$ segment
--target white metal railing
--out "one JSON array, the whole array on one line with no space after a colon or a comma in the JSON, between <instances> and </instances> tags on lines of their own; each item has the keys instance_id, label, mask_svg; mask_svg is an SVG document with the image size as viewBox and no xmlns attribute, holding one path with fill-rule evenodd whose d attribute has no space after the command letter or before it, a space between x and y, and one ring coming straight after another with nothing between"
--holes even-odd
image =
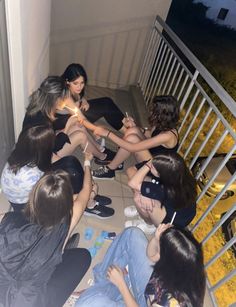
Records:
<instances>
[{"instance_id":1,"label":"white metal railing","mask_svg":"<svg viewBox=\"0 0 236 307\"><path fill-rule=\"evenodd\" d=\"M236 254L236 234L226 244L222 243L218 249L211 248L215 243L223 238L221 228L236 211L236 189L232 190L236 184L236 160L231 160L236 151L236 139L235 126L236 104L233 99L223 88L169 27L163 22L161 18L157 17L152 29L146 54L141 69L138 82L147 105L155 95L173 95L178 99L183 116L181 122L179 130L181 141L178 150L192 169L201 187L198 198L198 214L191 229L202 242L206 256L207 285L214 306L225 306L236 302L236 294L235 290L236 280L235 257L231 249L234 245ZM227 167L229 162L234 161L234 170L228 178L225 173L230 174ZM218 279L210 277L216 266L220 271ZM227 303L222 292L228 286L227 291L232 293L226 293L229 297ZM227 181L220 184L218 190L215 189L218 181L223 180ZM226 214L220 214L226 210ZM225 257L220 263L221 257ZM225 266L229 267L227 272Z\"/></svg>"}]
</instances>

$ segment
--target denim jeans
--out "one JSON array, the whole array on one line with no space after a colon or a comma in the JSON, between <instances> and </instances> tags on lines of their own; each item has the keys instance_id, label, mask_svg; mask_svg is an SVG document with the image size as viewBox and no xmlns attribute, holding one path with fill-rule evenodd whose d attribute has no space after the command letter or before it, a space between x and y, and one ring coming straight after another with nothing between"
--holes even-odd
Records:
<instances>
[{"instance_id":1,"label":"denim jeans","mask_svg":"<svg viewBox=\"0 0 236 307\"><path fill-rule=\"evenodd\" d=\"M153 270L152 263L146 255L147 240L143 232L139 229L135 227L131 227L124 230L113 242L109 248L104 258L103 262L95 266L93 271L94 275L95 284L84 292L77 301L75 307L89 306L104 307L118 307L125 306L122 296L119 291L118 288L109 281L106 276L108 267L113 264L117 265L123 269L128 265L128 273L125 277L126 283L131 290L138 305L142 307L146 306L144 294L145 289Z\"/></svg>"}]
</instances>

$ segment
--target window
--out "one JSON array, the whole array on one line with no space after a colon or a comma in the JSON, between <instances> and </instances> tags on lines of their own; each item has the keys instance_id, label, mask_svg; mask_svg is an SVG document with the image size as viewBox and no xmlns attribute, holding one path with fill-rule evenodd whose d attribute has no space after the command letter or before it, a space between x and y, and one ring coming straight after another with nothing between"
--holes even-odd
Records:
<instances>
[{"instance_id":1,"label":"window","mask_svg":"<svg viewBox=\"0 0 236 307\"><path fill-rule=\"evenodd\" d=\"M228 9L222 8L221 8L218 14L217 18L221 20L225 20L226 17L229 11Z\"/></svg>"}]
</instances>

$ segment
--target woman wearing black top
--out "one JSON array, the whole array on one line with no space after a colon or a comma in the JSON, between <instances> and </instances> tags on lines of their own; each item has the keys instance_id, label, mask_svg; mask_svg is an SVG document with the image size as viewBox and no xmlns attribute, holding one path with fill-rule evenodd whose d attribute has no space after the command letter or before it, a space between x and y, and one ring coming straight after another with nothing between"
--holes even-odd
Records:
<instances>
[{"instance_id":1,"label":"woman wearing black top","mask_svg":"<svg viewBox=\"0 0 236 307\"><path fill-rule=\"evenodd\" d=\"M111 131L102 127L97 127L95 130L95 134L108 138L118 145L120 147L114 159L108 164L93 171L93 177L99 179L110 179L115 177L115 171L120 164L124 161L133 153L137 162L147 161L155 155L164 151L172 152L176 152L178 145L178 136L177 127L179 119L179 105L176 99L172 96L155 96L149 108L150 112L149 121L150 127L146 130L137 126L131 118L125 118L125 124L127 128L123 138L121 138Z\"/></svg>"},{"instance_id":2,"label":"woman wearing black top","mask_svg":"<svg viewBox=\"0 0 236 307\"><path fill-rule=\"evenodd\" d=\"M73 196L73 191L68 174L62 171L49 172L42 177L35 186L31 194L25 209L19 212L8 212L4 217L0 225L0 305L6 307L61 307L87 271L91 262L91 257L89 253L86 249L77 248L73 249L63 249L66 245L67 241L84 212L90 196L92 185L90 170L90 160L92 156L87 156L84 165L84 180L82 189L79 194Z\"/></svg>"},{"instance_id":3,"label":"woman wearing black top","mask_svg":"<svg viewBox=\"0 0 236 307\"><path fill-rule=\"evenodd\" d=\"M186 227L193 219L196 214L196 200L197 194L196 185L196 181L190 172L181 156L176 153L165 152L156 156L145 164L138 170L134 168L129 173L129 180L128 185L134 190L134 199L136 204L136 208L128 207L125 210L126 215L131 217L139 214L148 224L152 224L157 227L160 223L170 223L174 215L173 224L179 227ZM126 226L137 226L143 221L137 220L134 220L126 222ZM151 175L152 179L148 178L147 175Z\"/></svg>"}]
</instances>

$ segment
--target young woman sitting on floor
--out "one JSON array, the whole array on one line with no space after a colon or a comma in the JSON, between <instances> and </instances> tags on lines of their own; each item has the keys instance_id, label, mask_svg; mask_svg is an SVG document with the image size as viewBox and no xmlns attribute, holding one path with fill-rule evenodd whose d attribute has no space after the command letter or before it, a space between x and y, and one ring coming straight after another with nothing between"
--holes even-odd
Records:
<instances>
[{"instance_id":1,"label":"young woman sitting on floor","mask_svg":"<svg viewBox=\"0 0 236 307\"><path fill-rule=\"evenodd\" d=\"M104 118L108 124L116 130L124 133L126 129L123 123L124 115L111 98L107 97L103 97L87 100L85 98L85 92L87 81L87 76L86 72L84 68L81 64L73 63L68 65L61 77L66 81L69 87L75 106L80 109L85 117L89 122L93 123L100 119L100 118ZM66 110L58 111L56 117L57 117L56 124L63 128L68 119L70 115ZM107 155L105 159L99 159L95 158L95 162L98 164L102 164L107 163L113 159L115 154L110 150L107 147L104 151Z\"/></svg>"},{"instance_id":2,"label":"young woman sitting on floor","mask_svg":"<svg viewBox=\"0 0 236 307\"><path fill-rule=\"evenodd\" d=\"M58 110L62 110L66 107L72 109L70 112L75 116L71 116L62 130L58 130L55 126L54 128L56 136L54 151L59 157L63 157L72 154L79 145L83 150L86 149L99 159L105 159L106 154L102 152L104 148L98 144L84 127L79 124L78 117L80 117L80 112L76 115L72 108L75 106L70 96L70 92L64 78L53 76L46 78L35 92L33 92L29 99L30 100L23 123L23 129L39 125L49 124L53 125L56 119L56 113Z\"/></svg>"},{"instance_id":3,"label":"young woman sitting on floor","mask_svg":"<svg viewBox=\"0 0 236 307\"><path fill-rule=\"evenodd\" d=\"M179 154L172 152L167 152L162 154L158 154L155 158L147 162L137 170L137 167L130 167L127 171L129 180L128 185L134 190L134 199L136 206L132 206L125 208L124 212L126 216L131 218L140 215L141 219L126 221L126 227L132 226L136 226L147 232L155 231L155 228L161 223L170 223L174 216L173 225L184 228L192 221L196 214L196 200L197 196L196 181L187 167L183 159ZM156 226L154 227L149 226L150 224ZM146 221L149 225L145 225Z\"/></svg>"},{"instance_id":4,"label":"young woman sitting on floor","mask_svg":"<svg viewBox=\"0 0 236 307\"><path fill-rule=\"evenodd\" d=\"M177 307L202 307L204 298L205 286L205 279L202 250L200 245L189 231L176 228L176 226L170 227L170 225L161 224L157 229L153 238L148 243L147 239L142 231L134 226L126 229L113 241L101 263L95 266L94 271L94 276L95 284L82 293L77 302L76 307L94 306L99 307L109 306L110 307L144 307L148 306Z\"/></svg>"},{"instance_id":5,"label":"young woman sitting on floor","mask_svg":"<svg viewBox=\"0 0 236 307\"><path fill-rule=\"evenodd\" d=\"M82 216L88 202L92 188L92 184L89 159L84 162L84 179L83 186L79 194L73 196L73 191L69 177L67 173L61 170L47 173L38 181L30 195L29 201L23 211L15 212L16 211L6 213L0 224L0 305L7 307L53 307L61 307L81 280L91 264L91 256L87 249L79 248L66 249L66 244L68 239Z\"/></svg>"},{"instance_id":6,"label":"young woman sitting on floor","mask_svg":"<svg viewBox=\"0 0 236 307\"><path fill-rule=\"evenodd\" d=\"M150 109L149 121L150 127L147 131L139 127L138 127L132 119L126 119L126 123L127 129L124 135L123 139L117 136L114 132L102 127L97 127L94 132L96 134L110 139L120 147L114 159L107 165L99 168L93 171L93 177L99 179L113 179L115 176L115 171L123 161L124 161L133 153L138 162L150 160L152 157L163 152L163 151L176 152L178 145L178 137L177 126L179 119L179 105L175 98L171 96L156 96L153 100Z\"/></svg>"},{"instance_id":7,"label":"young woman sitting on floor","mask_svg":"<svg viewBox=\"0 0 236 307\"><path fill-rule=\"evenodd\" d=\"M83 184L84 171L80 163L76 157L72 156L68 156L60 158L57 155L53 154L53 150L56 136L50 124L45 125L41 125L22 130L14 149L11 154L3 170L1 177L1 187L4 194L10 203L14 210L19 211L23 209L28 201L30 193L33 187L45 172L51 170L63 169L69 173L73 189L73 193L75 194L79 193L82 188ZM114 214L114 210L103 206L111 204L111 199L97 194L97 187L94 183L89 203L85 213L90 215L94 212L100 211L100 215L107 217ZM97 216L95 212L93 216Z\"/></svg>"}]
</instances>

